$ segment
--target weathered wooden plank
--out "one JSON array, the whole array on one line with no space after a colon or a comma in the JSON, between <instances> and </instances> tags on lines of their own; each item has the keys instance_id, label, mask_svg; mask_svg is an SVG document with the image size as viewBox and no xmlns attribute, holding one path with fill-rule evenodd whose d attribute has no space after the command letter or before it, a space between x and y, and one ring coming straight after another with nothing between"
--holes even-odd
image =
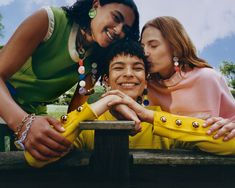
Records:
<instances>
[{"instance_id":1,"label":"weathered wooden plank","mask_svg":"<svg viewBox=\"0 0 235 188\"><path fill-rule=\"evenodd\" d=\"M233 178L235 171L235 163L233 157L222 157L194 151L180 150L163 151L159 150L133 150L130 152L133 156L133 163L130 169L130 178L129 183L130 187L149 187L194 187L212 187L216 188L233 186ZM0 152L0 179L1 187L13 187L17 186L30 187L33 185L40 187L56 186L57 187L93 187L101 185L101 181L96 182L92 178L92 173L89 163L91 153L86 151L82 151L75 150L61 160L42 169L31 169L25 162L23 156L23 152ZM107 187L110 187L110 183L106 183ZM118 183L116 187L120 187ZM112 188L114 183L112 182ZM121 187L127 187L125 185ZM99 187L105 187L103 185Z\"/></svg>"},{"instance_id":2,"label":"weathered wooden plank","mask_svg":"<svg viewBox=\"0 0 235 188\"><path fill-rule=\"evenodd\" d=\"M134 128L134 121L83 121L85 122L80 122L79 126L81 130L133 130Z\"/></svg>"},{"instance_id":3,"label":"weathered wooden plank","mask_svg":"<svg viewBox=\"0 0 235 188\"><path fill-rule=\"evenodd\" d=\"M63 168L71 168L69 167L75 168L83 166L88 166L91 154L91 153L87 151L83 151L75 150L57 162L49 165L45 168L56 168L54 169ZM0 152L0 171L5 170L27 169L31 169L33 168L29 166L25 160L24 155L22 151L12 151L10 152Z\"/></svg>"},{"instance_id":4,"label":"weathered wooden plank","mask_svg":"<svg viewBox=\"0 0 235 188\"><path fill-rule=\"evenodd\" d=\"M15 151L13 152L0 152L0 170L11 169L22 169L29 168L24 158L23 152L17 151L19 152L15 152Z\"/></svg>"},{"instance_id":5,"label":"weathered wooden plank","mask_svg":"<svg viewBox=\"0 0 235 188\"><path fill-rule=\"evenodd\" d=\"M172 166L179 165L187 166L194 165L224 165L235 166L235 157L229 156L217 156L204 153L196 151L180 150L172 150L168 151L156 150L131 150L130 153L133 158L133 165L174 165ZM84 166L89 165L89 159L92 152L75 150L69 154L59 161L54 164L48 165L53 168L64 167L68 167L79 168L80 166ZM11 152L0 152L0 170L4 170L7 169L11 170L18 169L25 169L30 168L25 161L23 154L23 152L19 151L13 151Z\"/></svg>"},{"instance_id":6,"label":"weathered wooden plank","mask_svg":"<svg viewBox=\"0 0 235 188\"><path fill-rule=\"evenodd\" d=\"M136 165L234 165L235 167L235 157L233 156L218 156L198 151L184 150L179 149L181 150L170 150L166 151L160 150L133 150L130 152L133 156L133 164Z\"/></svg>"}]
</instances>

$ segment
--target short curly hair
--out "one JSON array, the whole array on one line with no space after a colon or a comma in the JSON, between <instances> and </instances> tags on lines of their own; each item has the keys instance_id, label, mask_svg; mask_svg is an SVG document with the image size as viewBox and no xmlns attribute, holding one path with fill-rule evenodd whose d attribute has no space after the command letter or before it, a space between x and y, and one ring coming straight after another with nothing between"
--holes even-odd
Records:
<instances>
[{"instance_id":1,"label":"short curly hair","mask_svg":"<svg viewBox=\"0 0 235 188\"><path fill-rule=\"evenodd\" d=\"M143 60L144 63L146 76L147 76L148 70L148 65L147 60L145 56L143 47L141 46L139 42L129 39L123 39L111 45L110 45L106 51L107 54L104 59L104 64L107 65L103 67L103 75L108 75L109 71L109 65L113 59L119 55L121 55L128 56L126 55L134 56L138 57L138 58Z\"/></svg>"}]
</instances>

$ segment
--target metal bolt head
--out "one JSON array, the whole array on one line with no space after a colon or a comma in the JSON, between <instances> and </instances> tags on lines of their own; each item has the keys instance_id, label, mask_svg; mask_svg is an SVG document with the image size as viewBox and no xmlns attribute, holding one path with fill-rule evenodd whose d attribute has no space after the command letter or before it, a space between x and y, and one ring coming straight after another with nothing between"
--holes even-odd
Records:
<instances>
[{"instance_id":1,"label":"metal bolt head","mask_svg":"<svg viewBox=\"0 0 235 188\"><path fill-rule=\"evenodd\" d=\"M60 119L61 119L61 122L66 122L68 117L67 115L62 115Z\"/></svg>"},{"instance_id":2,"label":"metal bolt head","mask_svg":"<svg viewBox=\"0 0 235 188\"><path fill-rule=\"evenodd\" d=\"M192 124L194 128L198 128L199 127L199 123L195 121L192 123Z\"/></svg>"},{"instance_id":3,"label":"metal bolt head","mask_svg":"<svg viewBox=\"0 0 235 188\"><path fill-rule=\"evenodd\" d=\"M163 115L160 119L163 123L167 122L167 118L164 116Z\"/></svg>"},{"instance_id":4,"label":"metal bolt head","mask_svg":"<svg viewBox=\"0 0 235 188\"><path fill-rule=\"evenodd\" d=\"M181 126L182 125L182 121L178 119L175 121L175 122L177 126Z\"/></svg>"},{"instance_id":5,"label":"metal bolt head","mask_svg":"<svg viewBox=\"0 0 235 188\"><path fill-rule=\"evenodd\" d=\"M81 112L83 108L83 106L79 106L77 109L78 112Z\"/></svg>"}]
</instances>

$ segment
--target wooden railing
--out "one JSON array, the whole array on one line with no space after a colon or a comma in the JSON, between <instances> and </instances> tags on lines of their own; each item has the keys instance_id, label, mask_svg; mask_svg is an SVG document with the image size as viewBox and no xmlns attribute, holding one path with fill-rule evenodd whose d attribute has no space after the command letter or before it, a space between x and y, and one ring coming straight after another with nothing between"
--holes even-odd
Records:
<instances>
[{"instance_id":1,"label":"wooden railing","mask_svg":"<svg viewBox=\"0 0 235 188\"><path fill-rule=\"evenodd\" d=\"M145 187L147 188L154 187L207 187L234 187L235 165L235 157L224 157L212 155L196 151L180 150L172 150L168 151L156 150L128 150L128 136L129 132L133 127L133 122L122 121L108 122L98 122L84 122L79 126L83 129L95 129L95 147L93 151L83 151L75 150L57 162L49 165L41 169L35 169L28 166L24 159L23 152L0 152L0 186L4 188L7 187L34 187L61 187L65 188L76 187Z\"/></svg>"}]
</instances>

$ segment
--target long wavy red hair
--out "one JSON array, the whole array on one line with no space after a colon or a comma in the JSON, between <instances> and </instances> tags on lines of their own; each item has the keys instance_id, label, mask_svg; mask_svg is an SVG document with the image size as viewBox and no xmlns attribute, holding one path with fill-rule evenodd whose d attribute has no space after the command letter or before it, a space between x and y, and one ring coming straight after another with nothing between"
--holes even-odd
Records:
<instances>
[{"instance_id":1,"label":"long wavy red hair","mask_svg":"<svg viewBox=\"0 0 235 188\"><path fill-rule=\"evenodd\" d=\"M175 57L176 56L179 58L180 66L182 70L188 66L192 68L194 67L198 67L200 68L205 67L212 68L205 60L198 57L197 54L196 49L194 45L186 31L183 26L176 18L168 16L164 16L160 17L157 17L147 22L144 26L141 33L141 39L143 33L145 29L149 27L153 27L161 31L163 37L168 41Z\"/></svg>"}]
</instances>

